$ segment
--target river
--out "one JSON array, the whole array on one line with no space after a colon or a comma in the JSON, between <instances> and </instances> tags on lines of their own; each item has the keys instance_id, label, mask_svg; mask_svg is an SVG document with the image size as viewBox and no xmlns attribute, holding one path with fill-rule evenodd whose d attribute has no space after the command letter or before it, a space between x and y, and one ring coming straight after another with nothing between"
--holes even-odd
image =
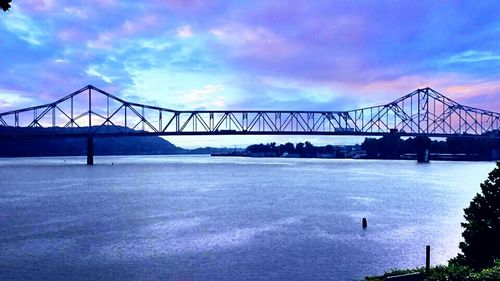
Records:
<instances>
[{"instance_id":1,"label":"river","mask_svg":"<svg viewBox=\"0 0 500 281\"><path fill-rule=\"evenodd\" d=\"M95 166L86 166L84 157L30 158L0 158L0 280L280 280L358 280L367 275L379 274L390 268L422 266L425 261L425 245L431 245L431 264L444 263L459 251L458 244L461 239L463 212L495 164L491 162L434 162L419 165L415 161L258 158L191 156L97 156ZM363 217L368 219L368 227L363 229L360 222Z\"/></svg>"}]
</instances>

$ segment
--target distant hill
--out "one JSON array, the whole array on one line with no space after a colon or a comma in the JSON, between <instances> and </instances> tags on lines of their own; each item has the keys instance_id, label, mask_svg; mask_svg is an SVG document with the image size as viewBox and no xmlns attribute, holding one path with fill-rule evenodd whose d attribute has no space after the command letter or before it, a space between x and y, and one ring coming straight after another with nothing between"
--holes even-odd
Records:
<instances>
[{"instance_id":1,"label":"distant hill","mask_svg":"<svg viewBox=\"0 0 500 281\"><path fill-rule=\"evenodd\" d=\"M67 156L86 155L86 139L81 138L61 139L50 138L52 139L13 139L4 140L0 139L0 157L40 156ZM163 154L175 154L184 153L184 150L159 137L115 137L111 138L94 138L94 151L95 155L112 155Z\"/></svg>"},{"instance_id":2,"label":"distant hill","mask_svg":"<svg viewBox=\"0 0 500 281\"><path fill-rule=\"evenodd\" d=\"M0 157L14 157L37 156L71 156L86 155L86 139L82 138L69 138L59 139L55 138L41 139L0 139ZM150 136L146 137L121 137L99 138L94 138L94 151L95 155L131 155L144 154L148 155L153 154L175 154L184 153L184 150L159 137Z\"/></svg>"},{"instance_id":3,"label":"distant hill","mask_svg":"<svg viewBox=\"0 0 500 281\"><path fill-rule=\"evenodd\" d=\"M87 147L85 138L54 138L50 136L55 134L59 135L64 134L73 133L81 131L85 132L88 128L19 128L18 133L22 135L39 134L45 134L49 137L43 139L29 138L1 138L6 135L9 136L8 127L0 127L0 157L21 157L44 156L85 156ZM98 137L94 138L94 151L95 155L151 155L174 154L199 154L226 153L235 149L231 148L218 148L208 147L192 149L185 149L174 145L168 141L158 136L134 136L130 137ZM99 132L114 133L122 133L132 130L128 128L119 126L106 126L105 131L101 130Z\"/></svg>"},{"instance_id":4,"label":"distant hill","mask_svg":"<svg viewBox=\"0 0 500 281\"><path fill-rule=\"evenodd\" d=\"M0 157L17 157L40 156L73 156L86 155L86 151L87 147L85 138L54 138L50 137L41 139L29 138L0 138ZM94 151L95 155L143 155L166 154L180 154L191 153L191 151L176 146L161 137L153 136L134 136L132 137L100 137L94 138ZM69 133L71 129L73 131L87 130L84 128L21 128L22 134L41 133L49 135ZM123 132L131 129L115 126L110 126L106 128L106 132ZM0 127L0 135L4 135L9 128L4 127Z\"/></svg>"}]
</instances>

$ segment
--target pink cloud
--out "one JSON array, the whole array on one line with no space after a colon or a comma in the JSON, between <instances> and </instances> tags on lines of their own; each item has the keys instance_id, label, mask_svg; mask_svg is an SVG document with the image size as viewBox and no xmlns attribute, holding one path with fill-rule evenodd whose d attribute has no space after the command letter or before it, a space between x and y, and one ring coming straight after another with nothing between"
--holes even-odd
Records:
<instances>
[{"instance_id":1,"label":"pink cloud","mask_svg":"<svg viewBox=\"0 0 500 281\"><path fill-rule=\"evenodd\" d=\"M263 27L251 27L239 23L233 22L232 23L228 23L220 27L214 28L209 31L218 41L218 43L228 48L232 56L237 57L252 57L260 59L274 59L292 56L296 52L297 48L285 38Z\"/></svg>"},{"instance_id":2,"label":"pink cloud","mask_svg":"<svg viewBox=\"0 0 500 281\"><path fill-rule=\"evenodd\" d=\"M99 34L97 38L88 42L88 47L95 49L99 49L106 50L110 49L113 47L113 43L115 43L114 39L116 35L116 34L109 32L104 32Z\"/></svg>"},{"instance_id":3,"label":"pink cloud","mask_svg":"<svg viewBox=\"0 0 500 281\"><path fill-rule=\"evenodd\" d=\"M23 1L16 1L12 2L16 5L20 4L18 5L22 6L23 11L27 11L29 13L43 13L51 11L56 8L56 4L54 0L25 0Z\"/></svg>"},{"instance_id":4,"label":"pink cloud","mask_svg":"<svg viewBox=\"0 0 500 281\"><path fill-rule=\"evenodd\" d=\"M377 80L360 84L355 84L333 83L331 88L336 88L347 94L356 95L359 99L364 100L366 105L389 102L397 98L420 88L429 87L454 100L464 105L498 111L500 108L500 102L497 98L500 91L500 82L493 80L478 81L466 75L453 73L448 74L434 75L417 75L403 76L393 79ZM487 99L491 97L494 102L482 103L482 99Z\"/></svg>"},{"instance_id":5,"label":"pink cloud","mask_svg":"<svg viewBox=\"0 0 500 281\"><path fill-rule=\"evenodd\" d=\"M186 25L179 27L177 30L177 36L181 38L188 38L192 36L193 34L192 30L190 25Z\"/></svg>"},{"instance_id":6,"label":"pink cloud","mask_svg":"<svg viewBox=\"0 0 500 281\"><path fill-rule=\"evenodd\" d=\"M157 16L153 14L149 14L151 15L146 15L141 17L130 20L130 19L127 20L122 24L121 29L122 35L132 35L143 31L148 30L155 26L159 24L159 20Z\"/></svg>"},{"instance_id":7,"label":"pink cloud","mask_svg":"<svg viewBox=\"0 0 500 281\"><path fill-rule=\"evenodd\" d=\"M70 42L74 43L83 41L81 40L86 37L84 32L82 30L74 28L68 28L62 30L58 32L57 37L60 40L66 42Z\"/></svg>"},{"instance_id":8,"label":"pink cloud","mask_svg":"<svg viewBox=\"0 0 500 281\"><path fill-rule=\"evenodd\" d=\"M93 0L88 2L92 2L93 4L97 4L101 6L108 7L113 7L117 6L120 2L119 0Z\"/></svg>"},{"instance_id":9,"label":"pink cloud","mask_svg":"<svg viewBox=\"0 0 500 281\"><path fill-rule=\"evenodd\" d=\"M164 6L168 8L177 10L192 9L197 9L209 7L211 4L212 6L213 1L209 0L152 0L149 2L159 6Z\"/></svg>"},{"instance_id":10,"label":"pink cloud","mask_svg":"<svg viewBox=\"0 0 500 281\"><path fill-rule=\"evenodd\" d=\"M129 39L133 39L133 36L138 35L144 35L145 32L155 31L154 27L159 23L157 15L145 15L147 16L140 17L133 19L129 19L125 20L122 24L117 27L100 33L95 37L87 42L87 46L94 49L111 50L115 46L119 45L124 40ZM70 33L68 34L61 34L64 35L71 36L76 34Z\"/></svg>"}]
</instances>

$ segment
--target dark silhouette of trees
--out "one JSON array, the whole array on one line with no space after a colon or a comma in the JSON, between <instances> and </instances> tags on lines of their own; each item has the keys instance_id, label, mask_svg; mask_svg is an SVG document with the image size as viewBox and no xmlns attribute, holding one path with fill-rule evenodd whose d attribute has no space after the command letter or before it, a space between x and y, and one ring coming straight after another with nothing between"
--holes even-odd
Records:
<instances>
[{"instance_id":1,"label":"dark silhouette of trees","mask_svg":"<svg viewBox=\"0 0 500 281\"><path fill-rule=\"evenodd\" d=\"M296 144L296 153L303 154L305 152L304 143L300 142Z\"/></svg>"},{"instance_id":2,"label":"dark silhouette of trees","mask_svg":"<svg viewBox=\"0 0 500 281\"><path fill-rule=\"evenodd\" d=\"M461 224L465 229L462 235L465 240L459 246L463 254L459 254L456 260L461 264L469 266L475 269L480 269L494 265L495 259L500 259L500 162L497 162L497 166L493 171L489 173L488 179L480 185L482 193L478 193L471 202L468 208L464 209L466 222Z\"/></svg>"},{"instance_id":3,"label":"dark silhouette of trees","mask_svg":"<svg viewBox=\"0 0 500 281\"><path fill-rule=\"evenodd\" d=\"M500 140L491 138L457 137L450 137L445 140L447 141L430 140L430 152L435 153L462 154L477 155L476 159L485 160L493 160L498 157L498 153L500 153ZM408 153L416 153L417 146L416 143L415 138L402 139L398 136L385 136L379 139L371 138L366 138L361 145L362 149L366 151L368 158L373 158L392 159L399 158L400 155Z\"/></svg>"},{"instance_id":4,"label":"dark silhouette of trees","mask_svg":"<svg viewBox=\"0 0 500 281\"><path fill-rule=\"evenodd\" d=\"M301 157L317 157L321 154L336 154L339 158L348 157L350 151L360 151L361 148L365 153L367 158L384 159L400 159L403 154L417 154L417 143L415 138L402 139L396 135L389 135L378 139L372 138L366 138L361 145L347 146L346 147L329 145L323 146L315 146L309 142L300 142L295 145L291 143L282 144L278 145L274 142L266 144L256 144L248 146L246 150L251 153L265 154L267 156L282 156L284 153L297 155ZM465 154L470 160L492 160L499 159L500 155L500 140L491 138L459 137L449 137L446 141L442 141L427 139L430 144L430 153L453 154Z\"/></svg>"},{"instance_id":5,"label":"dark silhouette of trees","mask_svg":"<svg viewBox=\"0 0 500 281\"><path fill-rule=\"evenodd\" d=\"M284 155L285 153L289 154L293 154L300 157L317 157L321 154L330 154L345 155L341 157L345 157L346 149L355 149L359 150L361 146L357 145L344 147L342 146L338 146L336 147L332 145L320 146L315 146L310 142L306 141L305 143L300 142L295 145L289 142L285 144L276 145L274 142L266 144L257 144L251 145L246 148L246 151L250 153L260 154L263 156L276 156L276 157Z\"/></svg>"},{"instance_id":6,"label":"dark silhouette of trees","mask_svg":"<svg viewBox=\"0 0 500 281\"><path fill-rule=\"evenodd\" d=\"M287 142L286 144L282 145L279 146L279 151L280 149L281 154L286 153L294 153L295 151L295 147L293 143Z\"/></svg>"},{"instance_id":7,"label":"dark silhouette of trees","mask_svg":"<svg viewBox=\"0 0 500 281\"><path fill-rule=\"evenodd\" d=\"M361 145L362 149L366 151L369 158L375 158L390 159L399 158L400 155L406 153L416 153L415 143L414 139L401 140L399 136L385 136L379 139L371 138L366 138L364 142Z\"/></svg>"},{"instance_id":8,"label":"dark silhouette of trees","mask_svg":"<svg viewBox=\"0 0 500 281\"><path fill-rule=\"evenodd\" d=\"M12 1L10 0L0 0L0 8L2 8L4 12L5 11L6 11L11 7L10 4Z\"/></svg>"},{"instance_id":9,"label":"dark silhouette of trees","mask_svg":"<svg viewBox=\"0 0 500 281\"><path fill-rule=\"evenodd\" d=\"M263 144L256 144L248 146L246 150L249 152L254 153L271 153L277 155L275 156L279 156L286 152L289 153L295 153L296 149L292 143L290 143L282 144L278 146L277 147L275 142L271 142L273 143Z\"/></svg>"}]
</instances>

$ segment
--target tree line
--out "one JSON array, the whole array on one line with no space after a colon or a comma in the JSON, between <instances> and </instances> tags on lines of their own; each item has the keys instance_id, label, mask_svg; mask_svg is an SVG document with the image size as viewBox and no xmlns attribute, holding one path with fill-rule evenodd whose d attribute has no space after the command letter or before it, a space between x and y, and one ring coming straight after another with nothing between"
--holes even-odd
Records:
<instances>
[{"instance_id":1,"label":"tree line","mask_svg":"<svg viewBox=\"0 0 500 281\"><path fill-rule=\"evenodd\" d=\"M450 137L445 140L429 140L431 153L476 155L480 160L490 160L495 157L494 153L500 154L500 140L496 139L467 137ZM358 150L366 152L366 158L397 159L404 154L413 154L417 152L417 145L416 138L409 138L403 139L398 136L385 136L381 138L366 138L361 145L346 146L350 150ZM265 144L255 144L247 147L246 151L250 153L267 153L280 156L286 153L291 154L297 154L303 157L314 157L319 154L337 154L346 148L331 145L321 146L314 146L311 142L308 141L295 144L288 142L284 144L277 144L273 142Z\"/></svg>"},{"instance_id":2,"label":"tree line","mask_svg":"<svg viewBox=\"0 0 500 281\"><path fill-rule=\"evenodd\" d=\"M314 146L311 142L307 141L303 143L301 142L295 144L288 142L287 143L278 145L274 142L269 143L265 144L257 144L251 145L246 148L246 151L252 153L270 153L275 155L280 156L286 153L291 154L295 154L299 155L303 157L314 157L320 154L333 154L338 153L342 148L331 145L321 146ZM360 148L359 144L354 146L350 146L353 147Z\"/></svg>"},{"instance_id":3,"label":"tree line","mask_svg":"<svg viewBox=\"0 0 500 281\"><path fill-rule=\"evenodd\" d=\"M500 154L500 140L496 139L468 137L449 137L445 140L433 140L427 139L430 144L430 153L455 154L477 155L480 159L489 160L494 156L493 154L495 150ZM385 136L379 139L371 138L366 138L361 145L361 149L365 150L368 158L381 158L385 159L398 158L400 155L408 153L416 153L417 149L417 145L416 138L401 139L399 136Z\"/></svg>"}]
</instances>

